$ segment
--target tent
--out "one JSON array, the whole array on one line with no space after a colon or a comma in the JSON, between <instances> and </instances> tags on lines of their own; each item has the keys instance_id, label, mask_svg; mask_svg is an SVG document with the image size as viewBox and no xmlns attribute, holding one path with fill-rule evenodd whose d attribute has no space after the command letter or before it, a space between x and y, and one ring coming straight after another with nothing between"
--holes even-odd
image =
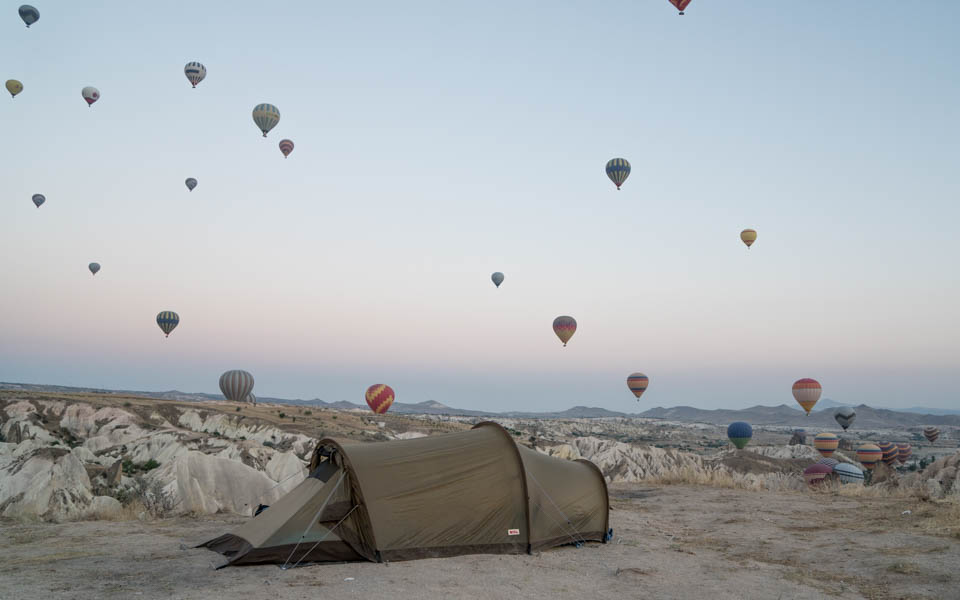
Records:
<instances>
[{"instance_id":1,"label":"tent","mask_svg":"<svg viewBox=\"0 0 960 600\"><path fill-rule=\"evenodd\" d=\"M570 461L547 456L517 444L503 426L485 421L464 432L397 441L343 445L331 439L322 439L313 453L309 476L296 488L235 531L201 544L228 557L227 565L279 563L285 566L314 562L345 561L387 561L481 553L525 553L564 544L607 540L609 503L606 483L598 467L586 460Z\"/></svg>"}]
</instances>

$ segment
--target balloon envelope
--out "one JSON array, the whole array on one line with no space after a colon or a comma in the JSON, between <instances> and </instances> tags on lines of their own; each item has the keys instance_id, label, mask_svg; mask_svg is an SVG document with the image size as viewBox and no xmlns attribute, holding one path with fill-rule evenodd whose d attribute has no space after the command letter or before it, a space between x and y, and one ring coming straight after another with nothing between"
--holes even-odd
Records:
<instances>
[{"instance_id":1,"label":"balloon envelope","mask_svg":"<svg viewBox=\"0 0 960 600\"><path fill-rule=\"evenodd\" d=\"M176 328L180 320L179 316L174 311L162 311L157 316L156 320L158 325L168 338L168 335Z\"/></svg>"},{"instance_id":2,"label":"balloon envelope","mask_svg":"<svg viewBox=\"0 0 960 600\"><path fill-rule=\"evenodd\" d=\"M628 387L638 400L640 398L647 388L649 384L649 379L644 373L636 372L628 376L627 381Z\"/></svg>"},{"instance_id":3,"label":"balloon envelope","mask_svg":"<svg viewBox=\"0 0 960 600\"><path fill-rule=\"evenodd\" d=\"M880 449L882 454L881 459L886 465L891 466L898 460L899 454L899 448L894 442L884 441L877 444Z\"/></svg>"},{"instance_id":4,"label":"balloon envelope","mask_svg":"<svg viewBox=\"0 0 960 600\"><path fill-rule=\"evenodd\" d=\"M792 392L794 397L797 402L805 411L808 416L811 410L819 399L822 389L820 385L816 380L809 378L798 379L793 385Z\"/></svg>"},{"instance_id":5,"label":"balloon envelope","mask_svg":"<svg viewBox=\"0 0 960 600\"><path fill-rule=\"evenodd\" d=\"M495 272L491 275L491 279L495 286L499 288L504 280L504 274L500 272Z\"/></svg>"},{"instance_id":6,"label":"balloon envelope","mask_svg":"<svg viewBox=\"0 0 960 600\"><path fill-rule=\"evenodd\" d=\"M45 201L45 196L41 194L35 194L32 196L32 200L38 209Z\"/></svg>"},{"instance_id":7,"label":"balloon envelope","mask_svg":"<svg viewBox=\"0 0 960 600\"><path fill-rule=\"evenodd\" d=\"M91 262L88 266L88 268L94 276L97 273L101 268L100 264L96 262Z\"/></svg>"},{"instance_id":8,"label":"balloon envelope","mask_svg":"<svg viewBox=\"0 0 960 600\"><path fill-rule=\"evenodd\" d=\"M815 436L814 441L814 445L823 457L831 457L839 446L839 439L837 435L832 433L820 433Z\"/></svg>"},{"instance_id":9,"label":"balloon envelope","mask_svg":"<svg viewBox=\"0 0 960 600\"><path fill-rule=\"evenodd\" d=\"M746 229L741 232L740 237L742 241L748 248L756 241L757 237L757 232L752 229Z\"/></svg>"},{"instance_id":10,"label":"balloon envelope","mask_svg":"<svg viewBox=\"0 0 960 600\"><path fill-rule=\"evenodd\" d=\"M254 378L249 372L242 370L230 370L223 373L219 379L219 386L224 396L227 400L238 402L247 401L251 393L254 386Z\"/></svg>"},{"instance_id":11,"label":"balloon envelope","mask_svg":"<svg viewBox=\"0 0 960 600\"><path fill-rule=\"evenodd\" d=\"M815 464L806 468L803 472L804 479L810 486L821 484L827 476L833 473L833 468L830 466L822 464Z\"/></svg>"},{"instance_id":12,"label":"balloon envelope","mask_svg":"<svg viewBox=\"0 0 960 600\"><path fill-rule=\"evenodd\" d=\"M690 4L691 0L667 0L678 9L680 15L683 15L686 7Z\"/></svg>"},{"instance_id":13,"label":"balloon envelope","mask_svg":"<svg viewBox=\"0 0 960 600\"><path fill-rule=\"evenodd\" d=\"M383 414L389 409L393 402L395 397L394 391L390 386L383 384L373 384L365 391L365 398L368 405L373 412L377 414Z\"/></svg>"},{"instance_id":14,"label":"balloon envelope","mask_svg":"<svg viewBox=\"0 0 960 600\"><path fill-rule=\"evenodd\" d=\"M845 431L852 425L856 417L856 413L854 409L850 407L841 407L836 411L834 419L838 422Z\"/></svg>"},{"instance_id":15,"label":"balloon envelope","mask_svg":"<svg viewBox=\"0 0 960 600\"><path fill-rule=\"evenodd\" d=\"M752 428L750 424L742 421L732 422L728 427L727 432L729 440L739 449L744 448L752 437Z\"/></svg>"},{"instance_id":16,"label":"balloon envelope","mask_svg":"<svg viewBox=\"0 0 960 600\"><path fill-rule=\"evenodd\" d=\"M11 79L6 81L5 86L8 92L9 92L13 98L23 90L23 86L21 82L17 80Z\"/></svg>"},{"instance_id":17,"label":"balloon envelope","mask_svg":"<svg viewBox=\"0 0 960 600\"><path fill-rule=\"evenodd\" d=\"M856 453L857 459L867 470L872 470L881 459L882 457L882 452L879 446L867 443L858 447Z\"/></svg>"},{"instance_id":18,"label":"balloon envelope","mask_svg":"<svg viewBox=\"0 0 960 600\"><path fill-rule=\"evenodd\" d=\"M96 88L91 86L87 86L82 89L82 95L84 99L88 104L89 107L100 98L100 92Z\"/></svg>"},{"instance_id":19,"label":"balloon envelope","mask_svg":"<svg viewBox=\"0 0 960 600\"><path fill-rule=\"evenodd\" d=\"M903 442L905 443L897 443L898 449L899 449L898 460L901 463L905 463L907 459L911 456L912 452L912 448L911 444Z\"/></svg>"},{"instance_id":20,"label":"balloon envelope","mask_svg":"<svg viewBox=\"0 0 960 600\"><path fill-rule=\"evenodd\" d=\"M191 191L197 186L198 182L195 178L190 177L185 180L185 184L189 191Z\"/></svg>"},{"instance_id":21,"label":"balloon envelope","mask_svg":"<svg viewBox=\"0 0 960 600\"><path fill-rule=\"evenodd\" d=\"M824 457L816 461L816 464L821 464L829 466L832 468L839 464L838 460L831 458Z\"/></svg>"},{"instance_id":22,"label":"balloon envelope","mask_svg":"<svg viewBox=\"0 0 960 600\"><path fill-rule=\"evenodd\" d=\"M843 484L862 484L864 480L864 476L863 471L854 465L849 463L839 463L833 467L833 470L839 480Z\"/></svg>"},{"instance_id":23,"label":"balloon envelope","mask_svg":"<svg viewBox=\"0 0 960 600\"><path fill-rule=\"evenodd\" d=\"M38 10L34 7L30 5L21 5L18 10L18 12L21 18L25 23L28 28L34 23L38 21L40 16Z\"/></svg>"},{"instance_id":24,"label":"balloon envelope","mask_svg":"<svg viewBox=\"0 0 960 600\"><path fill-rule=\"evenodd\" d=\"M608 161L605 169L608 177L616 186L618 190L628 177L631 171L630 163L625 158L615 158Z\"/></svg>"},{"instance_id":25,"label":"balloon envelope","mask_svg":"<svg viewBox=\"0 0 960 600\"><path fill-rule=\"evenodd\" d=\"M279 147L281 151L285 158L292 152L294 148L294 143L288 139L284 139L279 142Z\"/></svg>"},{"instance_id":26,"label":"balloon envelope","mask_svg":"<svg viewBox=\"0 0 960 600\"><path fill-rule=\"evenodd\" d=\"M207 72L205 66L198 62L190 62L185 65L184 70L185 75L190 83L191 83L193 88L205 78Z\"/></svg>"},{"instance_id":27,"label":"balloon envelope","mask_svg":"<svg viewBox=\"0 0 960 600\"><path fill-rule=\"evenodd\" d=\"M267 133L276 126L280 118L279 110L275 106L265 103L256 105L252 112L253 119L258 128L262 131L263 137L267 137Z\"/></svg>"},{"instance_id":28,"label":"balloon envelope","mask_svg":"<svg viewBox=\"0 0 960 600\"><path fill-rule=\"evenodd\" d=\"M934 443L938 439L940 432L937 427L924 427L923 434L930 443Z\"/></svg>"},{"instance_id":29,"label":"balloon envelope","mask_svg":"<svg viewBox=\"0 0 960 600\"><path fill-rule=\"evenodd\" d=\"M553 329L558 338L563 342L563 346L566 346L568 342L575 332L577 328L576 320L572 317L568 316L558 316L553 323Z\"/></svg>"}]
</instances>

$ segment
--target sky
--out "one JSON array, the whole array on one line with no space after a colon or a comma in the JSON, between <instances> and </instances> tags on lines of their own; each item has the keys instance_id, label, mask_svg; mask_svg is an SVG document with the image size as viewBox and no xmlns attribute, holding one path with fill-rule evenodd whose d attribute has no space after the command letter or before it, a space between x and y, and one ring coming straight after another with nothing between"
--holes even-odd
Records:
<instances>
[{"instance_id":1,"label":"sky","mask_svg":"<svg viewBox=\"0 0 960 600\"><path fill-rule=\"evenodd\" d=\"M0 11L0 62L4 77L22 80L25 90L14 99L0 99L0 315L0 381L146 390L217 393L219 373L234 367L252 372L257 396L359 402L370 383L390 383L400 402L438 401L454 407L490 410L561 410L578 404L632 412L656 406L739 407L793 403L790 387L801 376L819 379L828 398L851 405L956 407L955 379L960 371L958 154L960 89L954 62L960 51L960 4L781 2L694 0L682 18L665 0L590 2L274 2L224 1L147 3L35 1L42 17L25 29L12 3ZM276 104L281 122L264 139L250 117L255 104ZM628 158L633 172L618 193L603 167L612 157ZM556 315L574 315L579 329L565 349L550 329ZM165 339L154 318L162 309L179 312L181 325ZM648 392L637 402L625 385L634 370L650 376ZM205 64L208 77L193 90L181 70L189 60ZM102 98L88 109L79 91L96 85ZM758 230L758 241L747 250L738 235L746 227ZM285 137L297 145L285 161L276 144ZM489 280L494 270L506 274L499 290ZM39 210L30 201L36 192L48 199ZM188 176L200 181L192 193L183 184ZM95 277L86 268L91 260L103 266Z\"/></svg>"}]
</instances>

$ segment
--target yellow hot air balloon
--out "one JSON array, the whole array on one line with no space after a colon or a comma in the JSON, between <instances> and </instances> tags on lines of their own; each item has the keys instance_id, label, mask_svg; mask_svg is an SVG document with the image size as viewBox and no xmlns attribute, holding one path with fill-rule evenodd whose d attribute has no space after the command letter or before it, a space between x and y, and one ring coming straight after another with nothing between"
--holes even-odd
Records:
<instances>
[{"instance_id":1,"label":"yellow hot air balloon","mask_svg":"<svg viewBox=\"0 0 960 600\"><path fill-rule=\"evenodd\" d=\"M23 86L21 82L17 80L11 79L6 81L5 86L8 92L9 92L13 98L23 90Z\"/></svg>"},{"instance_id":2,"label":"yellow hot air balloon","mask_svg":"<svg viewBox=\"0 0 960 600\"><path fill-rule=\"evenodd\" d=\"M756 241L757 237L757 232L752 229L745 229L741 232L740 237L743 242L748 248Z\"/></svg>"}]
</instances>

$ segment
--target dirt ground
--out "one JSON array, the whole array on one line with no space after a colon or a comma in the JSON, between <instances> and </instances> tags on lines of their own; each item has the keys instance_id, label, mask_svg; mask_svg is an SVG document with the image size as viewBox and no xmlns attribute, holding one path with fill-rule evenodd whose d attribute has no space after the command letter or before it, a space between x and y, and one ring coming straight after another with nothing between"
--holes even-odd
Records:
<instances>
[{"instance_id":1,"label":"dirt ground","mask_svg":"<svg viewBox=\"0 0 960 600\"><path fill-rule=\"evenodd\" d=\"M840 496L808 492L760 492L706 487L623 485L611 486L613 541L607 544L592 543L582 548L561 547L533 555L478 555L383 564L365 563L310 565L284 571L276 566L233 567L214 571L224 559L211 551L188 547L227 531L245 519L225 516L140 522L86 522L59 524L0 522L0 599L216 599L417 598L515 598L800 599L829 598L907 599L960 598L960 537L956 535L958 512L941 505L901 499Z\"/></svg>"}]
</instances>

